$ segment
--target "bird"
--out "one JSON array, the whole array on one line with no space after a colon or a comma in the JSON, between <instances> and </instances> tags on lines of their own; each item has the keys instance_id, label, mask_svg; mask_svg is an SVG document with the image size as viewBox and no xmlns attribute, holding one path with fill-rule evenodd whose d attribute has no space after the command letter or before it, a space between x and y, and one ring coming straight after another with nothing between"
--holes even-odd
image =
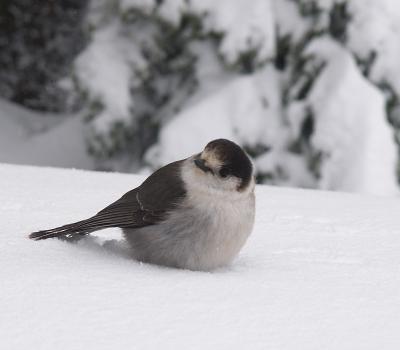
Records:
<instances>
[{"instance_id":1,"label":"bird","mask_svg":"<svg viewBox=\"0 0 400 350\"><path fill-rule=\"evenodd\" d=\"M125 194L90 218L55 228L31 233L28 237L34 240L41 240L54 237L63 238L80 237L102 229L117 227L121 229L135 259L142 262L196 271L210 271L230 264L238 254L252 231L255 218L255 184L254 169L251 159L239 145L227 139L217 139L208 143L202 151L187 158L170 163L152 173L141 185Z\"/></svg>"}]
</instances>

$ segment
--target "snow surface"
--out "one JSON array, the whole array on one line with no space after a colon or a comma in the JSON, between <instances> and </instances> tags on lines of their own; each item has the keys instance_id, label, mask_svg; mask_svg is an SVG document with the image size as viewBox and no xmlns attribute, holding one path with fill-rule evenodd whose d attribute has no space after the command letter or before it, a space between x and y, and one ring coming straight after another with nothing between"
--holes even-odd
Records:
<instances>
[{"instance_id":1,"label":"snow surface","mask_svg":"<svg viewBox=\"0 0 400 350\"><path fill-rule=\"evenodd\" d=\"M0 216L2 220L0 231L0 311L0 338L3 349L146 349L150 348L177 349L239 348L256 349L398 349L400 345L400 270L399 199L258 186L256 190L257 212L254 232L238 258L231 266L211 273L185 271L143 264L129 259L126 246L119 240L117 230L104 231L100 236L72 244L57 240L34 242L25 238L29 232L81 219L96 212L126 191L138 185L143 178L131 175L0 165Z\"/></svg>"}]
</instances>

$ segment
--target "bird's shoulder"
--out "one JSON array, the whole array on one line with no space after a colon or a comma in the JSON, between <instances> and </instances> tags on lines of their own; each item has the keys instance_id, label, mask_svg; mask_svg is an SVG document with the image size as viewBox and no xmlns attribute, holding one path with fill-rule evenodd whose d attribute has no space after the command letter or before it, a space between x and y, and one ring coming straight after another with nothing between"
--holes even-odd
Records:
<instances>
[{"instance_id":1,"label":"bird's shoulder","mask_svg":"<svg viewBox=\"0 0 400 350\"><path fill-rule=\"evenodd\" d=\"M113 212L117 215L122 215L125 217L129 217L130 227L140 227L158 223L164 219L173 210L180 204L185 195L186 191L181 175L181 168L184 160L180 160L169 164L159 169L152 174L138 187L126 193L120 198L98 213L97 215L102 215Z\"/></svg>"},{"instance_id":2,"label":"bird's shoulder","mask_svg":"<svg viewBox=\"0 0 400 350\"><path fill-rule=\"evenodd\" d=\"M162 211L160 212L169 211L175 209L180 203L185 196L186 192L185 185L182 179L181 171L184 160L180 160L169 164L159 169L147 178L138 189L137 197L142 207L155 211Z\"/></svg>"}]
</instances>

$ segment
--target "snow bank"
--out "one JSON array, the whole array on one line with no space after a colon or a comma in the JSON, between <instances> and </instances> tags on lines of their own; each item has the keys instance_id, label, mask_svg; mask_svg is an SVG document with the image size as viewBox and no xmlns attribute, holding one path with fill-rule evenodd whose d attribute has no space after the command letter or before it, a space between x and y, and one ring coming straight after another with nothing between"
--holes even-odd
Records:
<instances>
[{"instance_id":1,"label":"snow bank","mask_svg":"<svg viewBox=\"0 0 400 350\"><path fill-rule=\"evenodd\" d=\"M191 272L141 264L128 258L127 247L116 238L117 230L104 231L100 236L72 244L56 240L32 242L25 237L30 231L50 227L86 217L138 184L143 179L137 176L0 165L0 216L2 220L0 231L0 296L0 337L4 349L94 349L127 348L200 349L215 348L284 349L395 349L400 346L398 327L400 323L400 274L400 237L398 233L400 203L397 199L257 186L257 214L254 232L237 260L229 267L210 273Z\"/></svg>"},{"instance_id":2,"label":"snow bank","mask_svg":"<svg viewBox=\"0 0 400 350\"><path fill-rule=\"evenodd\" d=\"M5 153L6 149L19 143L24 141L28 137L35 133L44 131L52 126L56 125L58 123L58 119L52 114L43 114L31 111L0 98L0 119L1 123L0 128L0 153Z\"/></svg>"},{"instance_id":3,"label":"snow bank","mask_svg":"<svg viewBox=\"0 0 400 350\"><path fill-rule=\"evenodd\" d=\"M4 162L16 164L22 164L73 168L90 169L94 169L94 161L87 153L85 141L85 132L83 123L80 115L73 116L48 114L44 113L34 112L5 101L0 100L0 162Z\"/></svg>"}]
</instances>

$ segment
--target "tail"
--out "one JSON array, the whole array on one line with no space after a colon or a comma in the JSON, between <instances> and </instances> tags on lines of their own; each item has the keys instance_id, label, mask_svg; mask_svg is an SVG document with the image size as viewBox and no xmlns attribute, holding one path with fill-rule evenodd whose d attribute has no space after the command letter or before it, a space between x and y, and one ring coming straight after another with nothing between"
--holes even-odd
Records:
<instances>
[{"instance_id":1,"label":"tail","mask_svg":"<svg viewBox=\"0 0 400 350\"><path fill-rule=\"evenodd\" d=\"M118 200L102 210L92 217L88 219L69 224L55 228L31 233L28 238L35 240L39 240L56 237L71 237L79 235L84 235L99 230L107 228L116 227L124 228L131 227L137 227L143 224L143 214L140 210L139 212L136 189L126 194Z\"/></svg>"},{"instance_id":2,"label":"tail","mask_svg":"<svg viewBox=\"0 0 400 350\"><path fill-rule=\"evenodd\" d=\"M29 238L35 240L40 240L57 237L70 237L78 235L84 235L99 230L112 227L119 227L118 223L111 221L107 221L97 215L88 219L65 225L51 229L34 232L29 235Z\"/></svg>"},{"instance_id":3,"label":"tail","mask_svg":"<svg viewBox=\"0 0 400 350\"><path fill-rule=\"evenodd\" d=\"M35 240L39 240L63 236L67 236L82 235L87 234L96 230L101 229L91 220L94 218L89 218L91 219L84 220L47 230L43 230L31 233L28 238Z\"/></svg>"}]
</instances>

